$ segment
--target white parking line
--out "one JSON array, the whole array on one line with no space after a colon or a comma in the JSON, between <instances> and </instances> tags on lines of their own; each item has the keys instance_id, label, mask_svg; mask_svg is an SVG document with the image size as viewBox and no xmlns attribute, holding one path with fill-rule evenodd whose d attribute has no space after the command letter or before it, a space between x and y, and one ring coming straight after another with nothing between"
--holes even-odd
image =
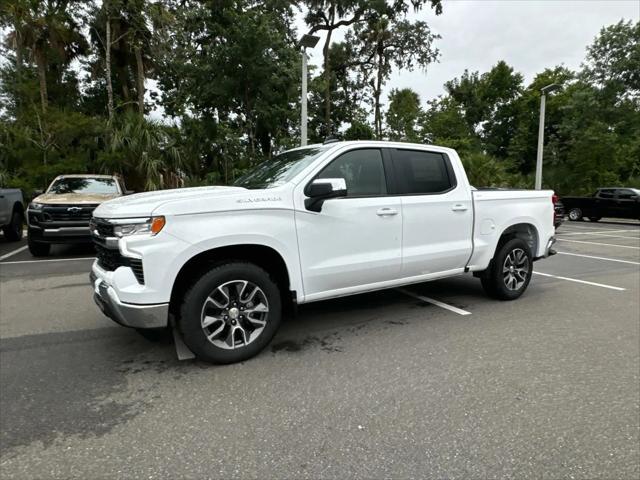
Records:
<instances>
[{"instance_id":1,"label":"white parking line","mask_svg":"<svg viewBox=\"0 0 640 480\"><path fill-rule=\"evenodd\" d=\"M640 250L640 247L613 244L593 242L586 241L572 240L567 239L563 238L557 238L558 241L570 242L575 243L587 244L613 247Z\"/></svg>"},{"instance_id":2,"label":"white parking line","mask_svg":"<svg viewBox=\"0 0 640 480\"><path fill-rule=\"evenodd\" d=\"M70 261L89 260L95 260L95 257L80 257L76 258L53 259L39 260L16 261L2 262L1 261L0 265L19 264L35 263L58 262Z\"/></svg>"},{"instance_id":3,"label":"white parking line","mask_svg":"<svg viewBox=\"0 0 640 480\"><path fill-rule=\"evenodd\" d=\"M637 230L622 229L624 230L604 230L598 231L594 230L586 232L560 232L556 235L585 235L612 236L611 233L630 232L634 232ZM639 238L637 237L621 237L624 238Z\"/></svg>"},{"instance_id":4,"label":"white parking line","mask_svg":"<svg viewBox=\"0 0 640 480\"><path fill-rule=\"evenodd\" d=\"M570 225L563 225L562 228L569 231L573 230L574 231L604 231L608 229L614 229L619 230L623 229L626 231L637 231L638 229L633 227L640 226L640 225L633 225L629 224L629 227L633 228L622 228L622 226L606 225L602 225L598 227L594 226L580 225L572 224Z\"/></svg>"},{"instance_id":5,"label":"white parking line","mask_svg":"<svg viewBox=\"0 0 640 480\"><path fill-rule=\"evenodd\" d=\"M580 254L565 252L557 252L558 254L563 255L568 255L572 256L588 258L592 259L603 260L614 262L629 264L636 265L640 265L640 262L636 262L625 260L608 258L606 257L595 256Z\"/></svg>"},{"instance_id":6,"label":"white parking line","mask_svg":"<svg viewBox=\"0 0 640 480\"><path fill-rule=\"evenodd\" d=\"M640 237L636 236L616 235L609 234L605 233L594 233L589 235L606 237L613 238L632 239L636 240L640 240Z\"/></svg>"},{"instance_id":7,"label":"white parking line","mask_svg":"<svg viewBox=\"0 0 640 480\"><path fill-rule=\"evenodd\" d=\"M442 308L451 311L460 315L471 315L471 312L455 307L431 298L419 295L409 291L402 288L397 288L396 290L407 295Z\"/></svg>"},{"instance_id":8,"label":"white parking line","mask_svg":"<svg viewBox=\"0 0 640 480\"><path fill-rule=\"evenodd\" d=\"M535 271L532 273L539 275L559 279L573 282L583 284L605 288L614 290L619 291L625 291L625 288L619 287L603 284L577 279L549 274Z\"/></svg>"},{"instance_id":9,"label":"white parking line","mask_svg":"<svg viewBox=\"0 0 640 480\"><path fill-rule=\"evenodd\" d=\"M7 254L0 256L0 261L1 261L14 255L18 253L27 249L29 247L25 245L25 246L19 248Z\"/></svg>"}]
</instances>

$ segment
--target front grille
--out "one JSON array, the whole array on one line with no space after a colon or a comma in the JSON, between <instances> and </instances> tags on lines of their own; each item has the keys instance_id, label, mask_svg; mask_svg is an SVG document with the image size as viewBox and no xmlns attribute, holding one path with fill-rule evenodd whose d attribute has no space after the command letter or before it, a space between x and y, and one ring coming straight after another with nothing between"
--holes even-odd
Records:
<instances>
[{"instance_id":1,"label":"front grille","mask_svg":"<svg viewBox=\"0 0 640 480\"><path fill-rule=\"evenodd\" d=\"M107 221L100 218L93 217L90 223L90 227L92 231L96 231L100 237L104 238L113 237L115 236L114 232L114 228L112 224Z\"/></svg>"},{"instance_id":2,"label":"front grille","mask_svg":"<svg viewBox=\"0 0 640 480\"><path fill-rule=\"evenodd\" d=\"M53 221L57 222L62 221L89 221L97 205L48 205L43 207L42 214L43 221Z\"/></svg>"},{"instance_id":3,"label":"front grille","mask_svg":"<svg viewBox=\"0 0 640 480\"><path fill-rule=\"evenodd\" d=\"M98 265L105 270L109 271L113 271L122 266L129 267L131 268L139 284L144 285L144 274L142 260L122 256L119 251L119 250L106 248L98 243L94 243L97 253Z\"/></svg>"}]
</instances>

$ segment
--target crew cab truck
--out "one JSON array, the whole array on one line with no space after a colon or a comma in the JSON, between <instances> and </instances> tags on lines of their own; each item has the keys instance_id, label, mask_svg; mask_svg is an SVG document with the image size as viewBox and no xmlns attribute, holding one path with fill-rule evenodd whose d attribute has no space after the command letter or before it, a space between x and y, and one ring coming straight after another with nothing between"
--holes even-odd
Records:
<instances>
[{"instance_id":1,"label":"crew cab truck","mask_svg":"<svg viewBox=\"0 0 640 480\"><path fill-rule=\"evenodd\" d=\"M12 242L21 240L23 235L24 213L24 203L22 191L18 189L0 189L0 229L2 229L5 239Z\"/></svg>"},{"instance_id":2,"label":"crew cab truck","mask_svg":"<svg viewBox=\"0 0 640 480\"><path fill-rule=\"evenodd\" d=\"M571 221L578 221L588 218L591 222L596 222L604 217L640 220L640 189L616 187L611 188L600 188L589 197L563 197L562 201Z\"/></svg>"},{"instance_id":3,"label":"crew cab truck","mask_svg":"<svg viewBox=\"0 0 640 480\"><path fill-rule=\"evenodd\" d=\"M281 321L283 309L293 305L432 280L474 272L490 296L504 300L518 299L530 283L533 261L553 254L554 232L553 191L479 191L470 186L458 155L451 149L427 145L366 141L314 145L287 151L253 170L229 187L202 187L142 193L105 202L95 210L90 227L99 252L91 273L95 301L105 314L122 325L140 329L172 327L197 357L215 363L237 362L254 356L270 342Z\"/></svg>"}]
</instances>

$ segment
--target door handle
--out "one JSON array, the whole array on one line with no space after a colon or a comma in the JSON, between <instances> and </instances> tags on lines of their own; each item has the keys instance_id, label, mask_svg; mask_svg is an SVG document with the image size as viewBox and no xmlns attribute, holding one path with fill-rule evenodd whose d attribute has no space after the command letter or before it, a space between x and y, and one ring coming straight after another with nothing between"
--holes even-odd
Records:
<instances>
[{"instance_id":1,"label":"door handle","mask_svg":"<svg viewBox=\"0 0 640 480\"><path fill-rule=\"evenodd\" d=\"M399 214L397 213L399 212L395 209L386 207L385 208L381 208L376 212L378 216L391 216Z\"/></svg>"},{"instance_id":2,"label":"door handle","mask_svg":"<svg viewBox=\"0 0 640 480\"><path fill-rule=\"evenodd\" d=\"M456 204L452 206L452 211L464 211L468 210L468 207L466 205L462 204Z\"/></svg>"}]
</instances>

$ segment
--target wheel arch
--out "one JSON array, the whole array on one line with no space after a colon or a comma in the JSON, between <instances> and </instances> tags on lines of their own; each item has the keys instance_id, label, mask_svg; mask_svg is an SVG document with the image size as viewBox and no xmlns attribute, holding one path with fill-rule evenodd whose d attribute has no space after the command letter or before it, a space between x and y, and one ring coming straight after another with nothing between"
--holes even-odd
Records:
<instances>
[{"instance_id":1,"label":"wheel arch","mask_svg":"<svg viewBox=\"0 0 640 480\"><path fill-rule=\"evenodd\" d=\"M173 282L170 300L170 313L177 314L181 300L186 292L200 276L216 265L236 261L241 261L252 263L262 268L270 274L278 286L282 295L283 305L290 305L295 299L295 292L291 292L291 277L284 258L277 250L272 247L260 244L239 244L235 245L222 246L203 251L195 255L183 264Z\"/></svg>"},{"instance_id":2,"label":"wheel arch","mask_svg":"<svg viewBox=\"0 0 640 480\"><path fill-rule=\"evenodd\" d=\"M537 256L539 245L539 233L537 227L531 223L524 222L510 225L510 226L504 229L499 238L493 253L493 258L504 243L514 238L522 239L528 246L533 257Z\"/></svg>"},{"instance_id":3,"label":"wheel arch","mask_svg":"<svg viewBox=\"0 0 640 480\"><path fill-rule=\"evenodd\" d=\"M15 201L12 209L12 213L14 212L18 212L24 215L25 211L23 203L20 201Z\"/></svg>"}]
</instances>

